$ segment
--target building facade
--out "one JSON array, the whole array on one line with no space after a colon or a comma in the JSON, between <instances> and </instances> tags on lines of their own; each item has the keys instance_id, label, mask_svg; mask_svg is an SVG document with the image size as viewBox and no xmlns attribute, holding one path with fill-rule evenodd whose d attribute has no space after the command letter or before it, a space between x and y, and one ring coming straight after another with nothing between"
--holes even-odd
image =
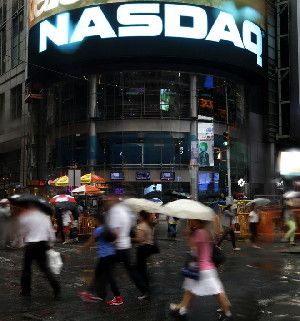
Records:
<instances>
[{"instance_id":1,"label":"building facade","mask_svg":"<svg viewBox=\"0 0 300 321\"><path fill-rule=\"evenodd\" d=\"M189 193L196 188L201 199L228 192L228 149L230 149L230 180L234 194L245 193L249 196L272 193L271 181L274 177L277 127L275 22L276 12L273 2L251 1L245 6L241 1L208 1L205 7L187 2L183 5L155 1L151 7L145 7L143 2L137 2L135 7L92 0L53 7L46 3L32 0L27 2L29 20L24 19L23 28L29 30L28 43L22 28L13 28L14 17L26 12L27 6L17 0L18 10L6 8L6 25L12 29L6 31L6 53L16 52L10 46L17 43L15 34L19 32L21 62L14 68L13 58L3 67L8 75L4 74L0 94L5 94L0 141L2 174L15 175L12 184L24 186L33 180L47 180L63 175L74 164L85 173L93 171L104 177L114 189L141 195L153 192L162 193L170 189ZM13 98L20 82L22 86L22 99L18 102ZM132 21L131 17L142 13L146 18L146 28L140 20ZM22 111L14 111L14 106L21 106Z\"/></svg>"}]
</instances>

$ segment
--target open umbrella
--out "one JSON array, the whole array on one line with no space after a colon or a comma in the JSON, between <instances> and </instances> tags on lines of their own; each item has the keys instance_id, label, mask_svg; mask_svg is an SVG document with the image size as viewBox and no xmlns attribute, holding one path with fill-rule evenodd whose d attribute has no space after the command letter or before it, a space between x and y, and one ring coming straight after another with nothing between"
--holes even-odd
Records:
<instances>
[{"instance_id":1,"label":"open umbrella","mask_svg":"<svg viewBox=\"0 0 300 321\"><path fill-rule=\"evenodd\" d=\"M105 183L105 179L103 177L90 173L81 176L81 184L103 184Z\"/></svg>"},{"instance_id":2,"label":"open umbrella","mask_svg":"<svg viewBox=\"0 0 300 321\"><path fill-rule=\"evenodd\" d=\"M55 186L59 187L63 187L68 186L69 182L69 180L68 176L65 175L65 176L60 177L56 179Z\"/></svg>"},{"instance_id":3,"label":"open umbrella","mask_svg":"<svg viewBox=\"0 0 300 321\"><path fill-rule=\"evenodd\" d=\"M202 203L191 200L185 199L180 199L175 201L170 202L163 206L159 209L159 213L165 214L165 215L183 219L196 219L206 221L210 221L214 220L215 216L214 211L210 208L202 204Z\"/></svg>"},{"instance_id":4,"label":"open umbrella","mask_svg":"<svg viewBox=\"0 0 300 321\"><path fill-rule=\"evenodd\" d=\"M23 194L21 195L17 194L12 196L9 199L11 205L16 206L20 206L29 204L33 204L38 207L41 211L49 215L53 215L53 211L52 208L47 201L37 196L29 194Z\"/></svg>"},{"instance_id":5,"label":"open umbrella","mask_svg":"<svg viewBox=\"0 0 300 321\"><path fill-rule=\"evenodd\" d=\"M290 191L286 192L284 195L283 193L283 198L288 199L296 198L300 198L300 192L296 191Z\"/></svg>"},{"instance_id":6,"label":"open umbrella","mask_svg":"<svg viewBox=\"0 0 300 321\"><path fill-rule=\"evenodd\" d=\"M269 199L265 198L257 198L253 200L248 203L247 204L246 206L256 205L257 206L265 206L271 203L271 201Z\"/></svg>"},{"instance_id":7,"label":"open umbrella","mask_svg":"<svg viewBox=\"0 0 300 321\"><path fill-rule=\"evenodd\" d=\"M63 194L59 195L57 195L52 198L51 198L49 202L52 204L55 204L65 202L76 203L76 202L75 198L69 195Z\"/></svg>"},{"instance_id":8,"label":"open umbrella","mask_svg":"<svg viewBox=\"0 0 300 321\"><path fill-rule=\"evenodd\" d=\"M96 195L100 194L100 190L95 187L90 185L83 185L77 188L72 191L72 195Z\"/></svg>"},{"instance_id":9,"label":"open umbrella","mask_svg":"<svg viewBox=\"0 0 300 321\"><path fill-rule=\"evenodd\" d=\"M134 212L138 213L142 211L145 211L151 213L157 213L159 212L160 204L154 202L146 199L140 198L129 198L125 200L124 199L123 204L124 204Z\"/></svg>"}]
</instances>

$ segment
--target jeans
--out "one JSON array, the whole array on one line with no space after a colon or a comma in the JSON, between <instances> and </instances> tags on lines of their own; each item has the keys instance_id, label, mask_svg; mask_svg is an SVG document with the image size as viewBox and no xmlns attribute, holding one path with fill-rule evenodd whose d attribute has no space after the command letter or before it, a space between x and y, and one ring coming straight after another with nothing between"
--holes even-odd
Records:
<instances>
[{"instance_id":1,"label":"jeans","mask_svg":"<svg viewBox=\"0 0 300 321\"><path fill-rule=\"evenodd\" d=\"M234 231L231 227L223 227L224 231L218 243L218 246L220 246L223 241L224 240L226 239L229 234L231 236L231 240L233 248L235 249L236 247L236 239Z\"/></svg>"},{"instance_id":2,"label":"jeans","mask_svg":"<svg viewBox=\"0 0 300 321\"><path fill-rule=\"evenodd\" d=\"M169 237L173 237L175 238L177 234L177 225L175 224L168 224L168 235Z\"/></svg>"},{"instance_id":3,"label":"jeans","mask_svg":"<svg viewBox=\"0 0 300 321\"><path fill-rule=\"evenodd\" d=\"M296 222L293 220L288 220L284 223L288 226L289 229L287 233L285 235L285 239L289 240L290 242L294 242L295 237L295 233L297 228Z\"/></svg>"},{"instance_id":4,"label":"jeans","mask_svg":"<svg viewBox=\"0 0 300 321\"><path fill-rule=\"evenodd\" d=\"M151 254L151 246L146 244L138 247L137 246L136 257L136 265L137 271L142 279L147 289L146 290L148 293L149 291L149 280L147 266L147 260Z\"/></svg>"},{"instance_id":5,"label":"jeans","mask_svg":"<svg viewBox=\"0 0 300 321\"><path fill-rule=\"evenodd\" d=\"M116 258L117 262L123 263L126 270L130 278L141 293L146 293L147 289L147 287L141 276L139 275L135 269L131 264L130 259L130 250L128 249L121 249L116 251Z\"/></svg>"},{"instance_id":6,"label":"jeans","mask_svg":"<svg viewBox=\"0 0 300 321\"><path fill-rule=\"evenodd\" d=\"M112 255L111 256L103 257L99 258L96 266L95 273L95 289L97 294L100 298L105 299L107 295L107 285L109 282L111 289L111 290L114 296L120 296L120 292L118 287L114 279L113 274L113 270L115 262L115 257L116 256Z\"/></svg>"},{"instance_id":7,"label":"jeans","mask_svg":"<svg viewBox=\"0 0 300 321\"><path fill-rule=\"evenodd\" d=\"M23 294L30 295L31 289L31 272L32 274L31 268L33 261L37 261L36 262L39 268L45 275L53 289L56 296L60 293L60 286L54 275L51 271L48 264L46 251L49 249L47 242L36 242L27 244L25 248L25 252L23 264L23 269L21 279L21 286Z\"/></svg>"},{"instance_id":8,"label":"jeans","mask_svg":"<svg viewBox=\"0 0 300 321\"><path fill-rule=\"evenodd\" d=\"M249 227L250 229L251 235L250 239L252 243L255 243L257 238L258 233L257 232L257 227L258 223L250 223Z\"/></svg>"}]
</instances>

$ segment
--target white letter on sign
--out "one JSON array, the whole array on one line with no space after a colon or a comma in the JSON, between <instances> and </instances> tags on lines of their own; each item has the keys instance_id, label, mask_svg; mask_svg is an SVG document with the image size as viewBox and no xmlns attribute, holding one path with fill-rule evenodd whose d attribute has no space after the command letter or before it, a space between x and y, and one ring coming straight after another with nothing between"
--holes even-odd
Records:
<instances>
[{"instance_id":1,"label":"white letter on sign","mask_svg":"<svg viewBox=\"0 0 300 321\"><path fill-rule=\"evenodd\" d=\"M221 42L219 41L224 40L232 42L237 47L245 49L238 29L233 16L229 14L221 11L210 31L206 39L212 41L217 42Z\"/></svg>"},{"instance_id":2,"label":"white letter on sign","mask_svg":"<svg viewBox=\"0 0 300 321\"><path fill-rule=\"evenodd\" d=\"M163 26L161 19L157 14L159 14L160 8L158 3L154 4L128 4L122 5L118 8L117 13L117 19L119 23L126 26L119 27L119 37L144 36L157 36L161 34Z\"/></svg>"},{"instance_id":3,"label":"white letter on sign","mask_svg":"<svg viewBox=\"0 0 300 321\"><path fill-rule=\"evenodd\" d=\"M99 36L102 38L112 38L117 37L115 33L102 11L99 7L92 7L84 10L71 38L70 43L78 42L83 40L84 38L92 36ZM93 25L90 24L93 23Z\"/></svg>"},{"instance_id":4,"label":"white letter on sign","mask_svg":"<svg viewBox=\"0 0 300 321\"><path fill-rule=\"evenodd\" d=\"M69 13L65 13L58 15L56 21L56 26L53 26L50 22L46 20L40 23L40 46L39 51L42 52L46 50L47 48L47 42L48 38L54 43L58 46L68 44L69 30L69 21L70 17Z\"/></svg>"},{"instance_id":5,"label":"white letter on sign","mask_svg":"<svg viewBox=\"0 0 300 321\"><path fill-rule=\"evenodd\" d=\"M262 39L262 33L259 27L253 23L247 20L243 22L243 41L246 49L257 55L257 64L262 67L263 62L262 59L263 48ZM256 38L255 41L256 42L252 41L252 35L255 35Z\"/></svg>"},{"instance_id":6,"label":"white letter on sign","mask_svg":"<svg viewBox=\"0 0 300 321\"><path fill-rule=\"evenodd\" d=\"M170 37L176 37L198 39L203 39L206 37L208 29L207 15L205 10L201 8L192 6L185 5L181 5L165 4L165 36ZM181 26L181 17L188 17L192 18L192 26Z\"/></svg>"}]
</instances>

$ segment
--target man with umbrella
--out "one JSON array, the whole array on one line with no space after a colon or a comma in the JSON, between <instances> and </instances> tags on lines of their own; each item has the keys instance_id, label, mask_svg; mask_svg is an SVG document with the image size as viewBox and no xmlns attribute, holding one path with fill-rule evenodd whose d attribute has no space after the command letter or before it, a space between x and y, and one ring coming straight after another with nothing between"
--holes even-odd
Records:
<instances>
[{"instance_id":1,"label":"man with umbrella","mask_svg":"<svg viewBox=\"0 0 300 321\"><path fill-rule=\"evenodd\" d=\"M31 294L31 267L34 260L40 269L45 275L50 284L53 289L55 298L59 298L61 290L60 291L60 286L54 275L49 268L47 261L47 252L50 247L49 242L55 242L55 236L50 217L52 210L49 204L44 200L36 196L30 195L15 195L10 198L10 202L11 206L18 210L19 216L19 220L20 232L25 243L25 248L23 266L21 281L21 295L29 297Z\"/></svg>"}]
</instances>

